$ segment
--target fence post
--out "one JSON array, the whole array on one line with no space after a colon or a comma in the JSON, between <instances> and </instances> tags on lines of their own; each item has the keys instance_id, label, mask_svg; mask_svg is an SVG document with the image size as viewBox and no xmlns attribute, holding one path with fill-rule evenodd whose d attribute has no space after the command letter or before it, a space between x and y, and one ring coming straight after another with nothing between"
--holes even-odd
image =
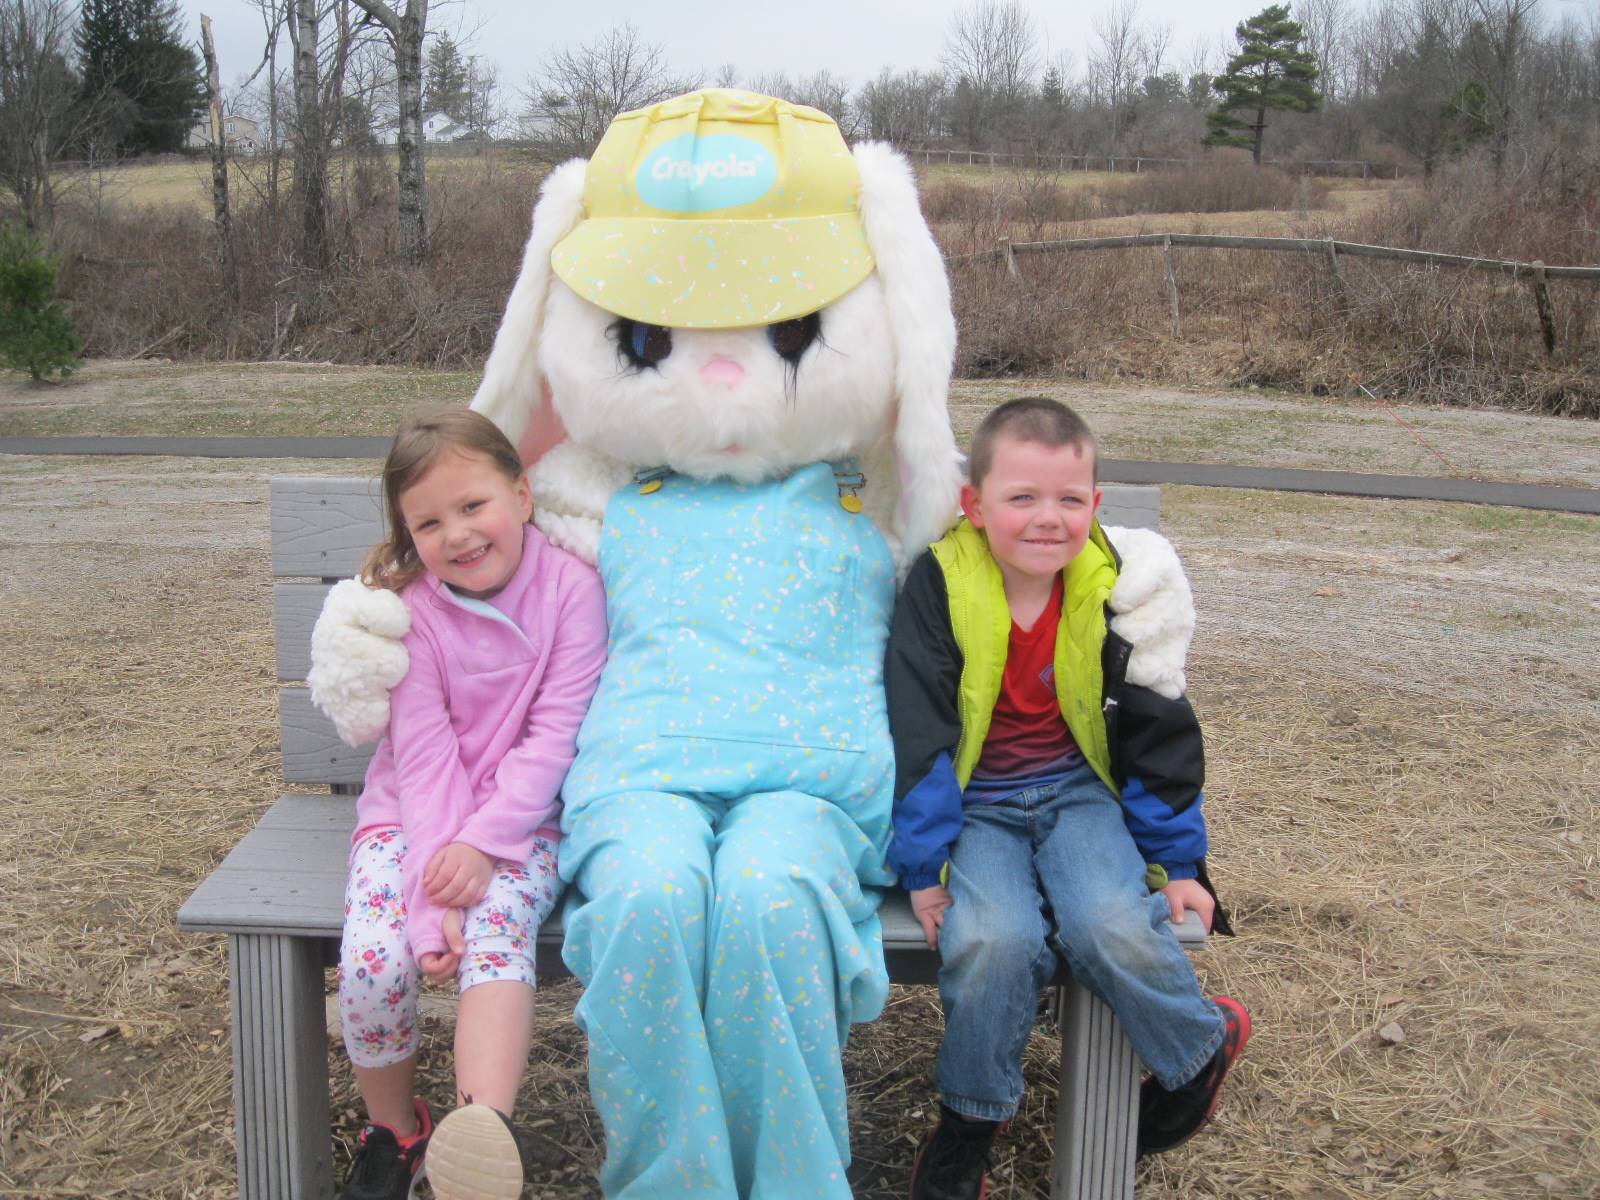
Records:
<instances>
[{"instance_id":1,"label":"fence post","mask_svg":"<svg viewBox=\"0 0 1600 1200\"><path fill-rule=\"evenodd\" d=\"M1175 276L1173 251L1170 235L1164 235L1162 245L1165 281L1167 287L1172 325L1172 332L1175 339L1180 336L1180 325L1179 294Z\"/></svg>"},{"instance_id":2,"label":"fence post","mask_svg":"<svg viewBox=\"0 0 1600 1200\"><path fill-rule=\"evenodd\" d=\"M1545 266L1542 260L1533 260L1532 265L1532 286L1543 338L1543 342L1547 356L1553 356L1556 348L1556 333L1552 303L1548 290Z\"/></svg>"},{"instance_id":3,"label":"fence post","mask_svg":"<svg viewBox=\"0 0 1600 1200\"><path fill-rule=\"evenodd\" d=\"M1335 240L1330 236L1326 241L1326 265L1329 277L1329 281L1335 297L1336 303L1342 313L1346 308L1346 297L1338 267L1337 256L1337 250Z\"/></svg>"},{"instance_id":4,"label":"fence post","mask_svg":"<svg viewBox=\"0 0 1600 1200\"><path fill-rule=\"evenodd\" d=\"M1003 236L1000 240L1002 245L1005 264L1008 277L1015 278L1019 276L1019 272L1011 239Z\"/></svg>"}]
</instances>

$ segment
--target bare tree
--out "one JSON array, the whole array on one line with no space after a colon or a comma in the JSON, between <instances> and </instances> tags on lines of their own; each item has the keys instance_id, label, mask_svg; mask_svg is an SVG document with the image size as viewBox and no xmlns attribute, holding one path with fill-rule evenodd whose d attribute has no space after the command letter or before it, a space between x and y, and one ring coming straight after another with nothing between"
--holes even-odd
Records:
<instances>
[{"instance_id":1,"label":"bare tree","mask_svg":"<svg viewBox=\"0 0 1600 1200\"><path fill-rule=\"evenodd\" d=\"M554 153L586 155L592 151L616 114L653 104L697 87L697 80L671 74L662 45L644 42L634 25L625 23L612 28L594 42L558 50L547 59L538 75L531 77L524 92L528 122L537 140Z\"/></svg>"},{"instance_id":2,"label":"bare tree","mask_svg":"<svg viewBox=\"0 0 1600 1200\"><path fill-rule=\"evenodd\" d=\"M0 180L16 199L25 225L31 232L49 219L55 202L51 170L65 148L78 136L87 118L79 100L78 85L68 62L72 47L73 12L65 0L5 0L0 5Z\"/></svg>"},{"instance_id":3,"label":"bare tree","mask_svg":"<svg viewBox=\"0 0 1600 1200\"><path fill-rule=\"evenodd\" d=\"M1463 0L1470 25L1465 41L1464 54L1477 82L1484 89L1488 119L1492 129L1491 154L1497 172L1503 168L1515 123L1520 114L1518 108L1524 84L1523 66L1531 40L1537 31L1538 0Z\"/></svg>"},{"instance_id":4,"label":"bare tree","mask_svg":"<svg viewBox=\"0 0 1600 1200\"><path fill-rule=\"evenodd\" d=\"M1461 59L1461 8L1449 0L1413 0L1393 11L1397 36L1378 79L1376 93L1364 114L1368 122L1420 162L1427 177L1439 162L1459 146L1461 141L1456 111L1467 79Z\"/></svg>"},{"instance_id":5,"label":"bare tree","mask_svg":"<svg viewBox=\"0 0 1600 1200\"><path fill-rule=\"evenodd\" d=\"M407 0L400 12L381 0L350 0L371 20L383 27L393 54L398 96L398 207L401 237L410 263L421 264L426 256L426 205L422 123L422 46L426 31L429 0Z\"/></svg>"},{"instance_id":6,"label":"bare tree","mask_svg":"<svg viewBox=\"0 0 1600 1200\"><path fill-rule=\"evenodd\" d=\"M1152 73L1146 35L1139 25L1139 0L1115 0L1090 20L1096 46L1089 52L1088 65L1092 93L1108 107L1110 124L1107 152L1116 152L1132 114L1132 102L1139 83L1145 74ZM1161 47L1163 54L1170 31L1162 38Z\"/></svg>"},{"instance_id":7,"label":"bare tree","mask_svg":"<svg viewBox=\"0 0 1600 1200\"><path fill-rule=\"evenodd\" d=\"M1325 101L1332 102L1346 98L1346 65L1352 14L1346 0L1295 0L1293 11L1305 34L1305 46L1316 61Z\"/></svg>"},{"instance_id":8,"label":"bare tree","mask_svg":"<svg viewBox=\"0 0 1600 1200\"><path fill-rule=\"evenodd\" d=\"M852 106L858 117L861 133L873 139L887 141L905 149L937 140L944 132L944 113L948 97L947 81L940 72L909 71L897 74L885 67L878 76L860 89Z\"/></svg>"},{"instance_id":9,"label":"bare tree","mask_svg":"<svg viewBox=\"0 0 1600 1200\"><path fill-rule=\"evenodd\" d=\"M266 128L266 176L264 196L269 211L276 212L278 202L280 161L282 148L283 82L277 64L279 38L286 26L289 6L294 0L247 0L261 17L265 39L263 58L235 90L233 111L264 115ZM257 84L264 72L265 80Z\"/></svg>"},{"instance_id":10,"label":"bare tree","mask_svg":"<svg viewBox=\"0 0 1600 1200\"><path fill-rule=\"evenodd\" d=\"M230 296L237 302L239 295L239 280L234 255L228 185L227 156L227 140L224 133L222 104L217 57L215 53L210 16L202 15L202 42L207 78L210 135L212 144L214 217L217 257L220 275Z\"/></svg>"},{"instance_id":11,"label":"bare tree","mask_svg":"<svg viewBox=\"0 0 1600 1200\"><path fill-rule=\"evenodd\" d=\"M468 59L465 89L463 99L462 123L481 144L489 140L500 125L504 115L500 97L498 69L494 63L485 61L476 55Z\"/></svg>"},{"instance_id":12,"label":"bare tree","mask_svg":"<svg viewBox=\"0 0 1600 1200\"><path fill-rule=\"evenodd\" d=\"M952 117L958 132L973 145L986 145L988 137L1019 111L1032 91L1039 68L1039 37L1030 11L1016 0L981 0L957 10L952 16L941 60L952 81Z\"/></svg>"},{"instance_id":13,"label":"bare tree","mask_svg":"<svg viewBox=\"0 0 1600 1200\"><path fill-rule=\"evenodd\" d=\"M288 11L287 26L293 48L295 109L294 134L295 163L293 181L294 208L300 222L300 254L302 263L315 270L326 269L330 259L329 224L328 142L323 121L319 51L322 10L317 0L294 0Z\"/></svg>"},{"instance_id":14,"label":"bare tree","mask_svg":"<svg viewBox=\"0 0 1600 1200\"><path fill-rule=\"evenodd\" d=\"M830 115L839 126L844 136L852 139L859 135L860 123L851 101L850 83L823 68L810 76L794 79L783 73L758 76L748 85L753 91L817 109Z\"/></svg>"}]
</instances>

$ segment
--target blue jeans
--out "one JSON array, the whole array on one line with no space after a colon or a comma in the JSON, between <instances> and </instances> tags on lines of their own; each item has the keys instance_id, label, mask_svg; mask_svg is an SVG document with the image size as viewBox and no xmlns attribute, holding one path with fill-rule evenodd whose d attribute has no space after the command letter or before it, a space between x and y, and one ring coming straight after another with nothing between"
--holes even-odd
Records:
<instances>
[{"instance_id":1,"label":"blue jeans","mask_svg":"<svg viewBox=\"0 0 1600 1200\"><path fill-rule=\"evenodd\" d=\"M1224 1039L1223 1019L1205 995L1170 925L1168 901L1145 886L1145 863L1125 826L1120 802L1085 763L1054 784L1028 789L999 801L965 807L961 832L952 852L948 885L952 898L940 936L942 963L939 980L946 1024L935 1077L944 1103L965 1117L1001 1121L1014 1115L1023 1092L1021 1057L1037 1013L1037 996L1055 971L1058 954L1074 976L1112 1008L1144 1066L1169 1089L1190 1080L1207 1064Z\"/></svg>"}]
</instances>

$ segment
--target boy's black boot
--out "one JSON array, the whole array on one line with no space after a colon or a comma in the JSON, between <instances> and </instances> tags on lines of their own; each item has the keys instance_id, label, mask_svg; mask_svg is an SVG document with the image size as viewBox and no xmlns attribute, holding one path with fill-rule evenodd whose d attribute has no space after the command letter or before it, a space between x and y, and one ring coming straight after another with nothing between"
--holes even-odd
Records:
<instances>
[{"instance_id":1,"label":"boy's black boot","mask_svg":"<svg viewBox=\"0 0 1600 1200\"><path fill-rule=\"evenodd\" d=\"M997 1136L1007 1123L966 1118L941 1105L940 1122L920 1147L912 1168L910 1200L983 1200L987 1193L987 1173L990 1152Z\"/></svg>"},{"instance_id":2,"label":"boy's black boot","mask_svg":"<svg viewBox=\"0 0 1600 1200\"><path fill-rule=\"evenodd\" d=\"M1217 1107L1223 1082L1242 1052L1251 1034L1251 1016L1242 1004L1228 996L1217 996L1213 998L1223 1018L1225 1032L1223 1042L1207 1065L1193 1079L1173 1090L1164 1089L1154 1078L1146 1079L1141 1087L1140 1114L1137 1141L1139 1157L1171 1150L1195 1135L1210 1121Z\"/></svg>"}]
</instances>

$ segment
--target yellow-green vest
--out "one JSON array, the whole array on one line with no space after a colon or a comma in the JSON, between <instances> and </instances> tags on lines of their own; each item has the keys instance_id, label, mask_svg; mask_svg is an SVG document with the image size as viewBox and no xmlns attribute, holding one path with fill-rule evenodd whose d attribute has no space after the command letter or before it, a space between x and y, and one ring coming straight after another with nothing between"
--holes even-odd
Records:
<instances>
[{"instance_id":1,"label":"yellow-green vest","mask_svg":"<svg viewBox=\"0 0 1600 1200\"><path fill-rule=\"evenodd\" d=\"M966 789L981 753L1001 687L1012 623L1000 569L989 550L985 535L965 519L931 548L945 579L953 633L963 659L957 702L962 729L953 764L960 787ZM1063 608L1054 651L1055 686L1062 715L1087 762L1114 794L1121 795L1113 774L1103 710L1104 682L1101 653L1106 634L1105 607L1117 578L1116 556L1096 520L1083 551L1064 569Z\"/></svg>"}]
</instances>

